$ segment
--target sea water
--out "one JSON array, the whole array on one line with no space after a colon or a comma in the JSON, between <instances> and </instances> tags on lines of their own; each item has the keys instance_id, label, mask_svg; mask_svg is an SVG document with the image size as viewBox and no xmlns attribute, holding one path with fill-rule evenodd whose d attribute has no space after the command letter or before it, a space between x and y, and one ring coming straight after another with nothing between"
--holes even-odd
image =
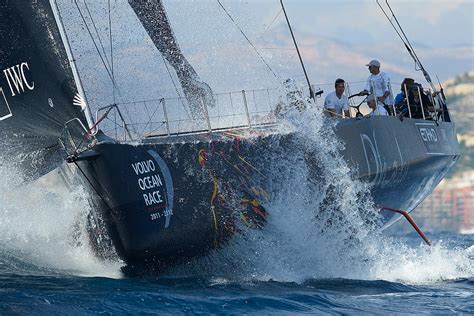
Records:
<instances>
[{"instance_id":1,"label":"sea water","mask_svg":"<svg viewBox=\"0 0 474 316\"><path fill-rule=\"evenodd\" d=\"M264 203L270 214L264 229L258 230L241 228L241 232L225 248L161 273L136 277L124 275L122 271L123 262L119 260L102 261L95 257L87 241L85 219L90 208L85 190L79 186L66 187L46 178L26 184L22 181L21 171L3 160L0 166L0 314L88 314L106 313L123 314L148 313L171 314L198 313L227 314L296 314L302 313L351 314L474 313L474 235L427 233L434 243L430 248L415 234L400 236L378 232L379 219L370 197L370 188L350 177L351 171L337 152L344 146L334 136L333 123L323 119L320 112L311 109L304 116L297 112L289 114L282 128L296 131L295 149L284 157L276 155L273 160L274 172L269 192L272 197ZM307 160L319 163L318 183L308 182L312 175ZM304 153L309 151L312 157L305 157ZM338 216L331 216L336 209Z\"/></svg>"}]
</instances>

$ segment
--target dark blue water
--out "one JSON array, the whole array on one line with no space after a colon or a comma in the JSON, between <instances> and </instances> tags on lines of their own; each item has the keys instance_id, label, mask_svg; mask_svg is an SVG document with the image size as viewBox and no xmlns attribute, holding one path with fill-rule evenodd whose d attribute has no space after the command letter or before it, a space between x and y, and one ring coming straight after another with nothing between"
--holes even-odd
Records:
<instances>
[{"instance_id":1,"label":"dark blue water","mask_svg":"<svg viewBox=\"0 0 474 316\"><path fill-rule=\"evenodd\" d=\"M102 313L125 314L148 313L171 314L199 313L228 314L321 314L470 314L474 313L474 235L430 234L435 246L430 248L423 245L417 236L385 237L391 245L397 245L399 250L379 257L380 249L370 258L365 258L368 268L353 274L366 278L347 278L343 275L351 275L352 271L342 271L341 277L299 278L298 274L324 273L309 266L302 270L292 271L285 280L273 279L271 270L264 276L249 270L247 275L242 270L222 269L203 269L198 264L157 275L142 277L126 277L120 271L120 265L116 263L104 264L91 263L75 270L68 270L63 266L57 267L29 253L14 253L5 249L0 251L0 314L95 314ZM222 260L210 261L209 265L226 263ZM58 261L62 260L63 255L58 253Z\"/></svg>"}]
</instances>

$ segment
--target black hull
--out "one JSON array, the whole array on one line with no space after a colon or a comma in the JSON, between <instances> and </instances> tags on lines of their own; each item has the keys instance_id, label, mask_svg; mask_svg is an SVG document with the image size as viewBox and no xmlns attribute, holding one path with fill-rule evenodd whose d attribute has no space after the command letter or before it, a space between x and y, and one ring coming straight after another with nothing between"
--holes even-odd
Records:
<instances>
[{"instance_id":1,"label":"black hull","mask_svg":"<svg viewBox=\"0 0 474 316\"><path fill-rule=\"evenodd\" d=\"M347 144L343 154L350 166L358 170L357 177L371 184L371 192L375 202L378 206L398 209L410 212L428 196L456 162L460 154L454 124L445 122L436 123L431 121L411 119L406 118L402 121L393 117L374 117L369 120L363 120L353 124L346 122L339 128L338 135ZM387 227L400 217L392 218L394 213L384 213Z\"/></svg>"},{"instance_id":2,"label":"black hull","mask_svg":"<svg viewBox=\"0 0 474 316\"><path fill-rule=\"evenodd\" d=\"M105 141L99 142L88 156L82 154L75 163L79 173L83 175L99 206L96 216L107 225L110 236L119 256L130 264L149 262L172 263L178 260L203 254L224 244L237 231L236 221L242 220L251 227L262 227L267 213L264 207L269 197L267 189L272 180L272 157L282 155L281 147L290 151L295 144L295 136L290 133L285 135L261 131L240 137L232 133L220 133L173 137L153 140L136 145L122 144ZM411 211L434 189L457 159L459 152L453 124L407 119L403 121L393 117L377 117L369 119L343 121L336 127L336 134L346 144L342 154L354 172L353 176L371 184L372 195L376 205ZM383 214L385 228L398 218L388 212ZM311 164L311 151L305 159Z\"/></svg>"}]
</instances>

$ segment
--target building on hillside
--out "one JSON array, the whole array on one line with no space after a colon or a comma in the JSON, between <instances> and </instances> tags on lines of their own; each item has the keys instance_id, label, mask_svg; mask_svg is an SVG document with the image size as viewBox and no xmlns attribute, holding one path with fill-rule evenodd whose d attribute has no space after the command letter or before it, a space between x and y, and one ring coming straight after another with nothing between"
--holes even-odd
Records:
<instances>
[{"instance_id":1,"label":"building on hillside","mask_svg":"<svg viewBox=\"0 0 474 316\"><path fill-rule=\"evenodd\" d=\"M427 230L438 230L460 232L469 232L474 231L474 171L469 171L450 179L446 179L442 181L428 198L421 204L417 208L414 213L420 224Z\"/></svg>"}]
</instances>

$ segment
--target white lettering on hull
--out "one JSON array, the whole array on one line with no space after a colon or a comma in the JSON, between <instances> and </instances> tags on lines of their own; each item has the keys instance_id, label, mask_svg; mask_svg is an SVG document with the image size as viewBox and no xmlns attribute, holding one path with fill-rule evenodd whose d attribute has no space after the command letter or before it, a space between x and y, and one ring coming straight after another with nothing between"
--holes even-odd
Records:
<instances>
[{"instance_id":1,"label":"white lettering on hull","mask_svg":"<svg viewBox=\"0 0 474 316\"><path fill-rule=\"evenodd\" d=\"M148 161L144 161L133 163L132 166L133 169L136 174L136 175L140 175L151 172L155 171L156 169L154 162L151 160L146 160Z\"/></svg>"},{"instance_id":2,"label":"white lettering on hull","mask_svg":"<svg viewBox=\"0 0 474 316\"><path fill-rule=\"evenodd\" d=\"M436 142L438 141L438 137L434 128L419 128L422 140L426 142Z\"/></svg>"},{"instance_id":3,"label":"white lettering on hull","mask_svg":"<svg viewBox=\"0 0 474 316\"><path fill-rule=\"evenodd\" d=\"M159 191L155 191L151 192L143 194L143 196L146 206L149 206L161 203L163 202L162 198Z\"/></svg>"},{"instance_id":4,"label":"white lettering on hull","mask_svg":"<svg viewBox=\"0 0 474 316\"><path fill-rule=\"evenodd\" d=\"M167 165L157 153L151 149L147 151L151 155L152 159L151 159L130 163L133 171L137 177L137 184L141 191L141 195L147 212L149 212L150 219L153 221L163 218L165 221L164 228L169 228L171 217L173 214L173 184L170 172Z\"/></svg>"},{"instance_id":5,"label":"white lettering on hull","mask_svg":"<svg viewBox=\"0 0 474 316\"><path fill-rule=\"evenodd\" d=\"M138 184L141 190L143 191L156 188L156 187L160 187L162 186L162 182L160 176L157 174L155 174L151 176L147 176L143 178L139 178L138 180Z\"/></svg>"},{"instance_id":6,"label":"white lettering on hull","mask_svg":"<svg viewBox=\"0 0 474 316\"><path fill-rule=\"evenodd\" d=\"M146 206L155 206L164 202L161 191L163 187L163 183L161 178L159 174L155 172L156 170L156 166L153 160L149 159L149 160L137 162L132 164L131 165L135 173L139 177L137 181L139 188L144 191L143 195L143 199Z\"/></svg>"}]
</instances>

